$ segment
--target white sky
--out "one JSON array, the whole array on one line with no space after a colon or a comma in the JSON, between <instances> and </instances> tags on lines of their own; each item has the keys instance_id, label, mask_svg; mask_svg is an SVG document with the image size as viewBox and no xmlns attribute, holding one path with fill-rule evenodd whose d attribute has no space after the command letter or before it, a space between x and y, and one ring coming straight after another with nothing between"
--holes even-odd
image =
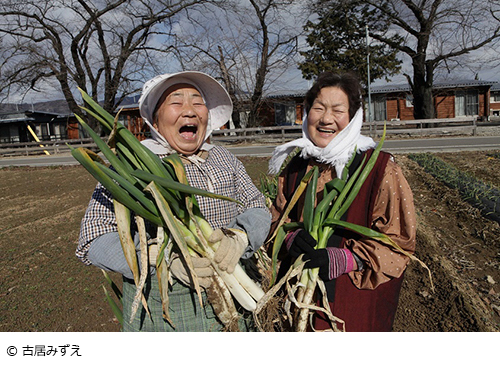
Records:
<instances>
[{"instance_id":1,"label":"white sky","mask_svg":"<svg viewBox=\"0 0 500 380\"><path fill-rule=\"evenodd\" d=\"M477 73L480 80L493 81L500 81L499 68L488 68L486 64L476 64L476 69L467 69L455 70L451 73L447 75L436 75L435 80L445 77L452 79L474 79ZM291 66L287 73L275 85L276 90L307 89L313 82L304 80L300 71L295 66ZM48 82L42 92L33 92L26 95L23 100L25 103L29 103L48 100L62 99L63 97L57 83L53 80L52 85ZM497 57L498 53L494 50L489 51L485 50L471 55L479 58L479 62L484 62L486 57ZM411 76L412 72L411 65L405 55L401 55L404 61L403 70ZM406 83L406 78L401 74L391 78L391 83L399 84L400 83ZM20 97L12 95L6 101L13 103L21 101ZM384 79L375 81L372 86L382 85L387 82ZM294 5L303 2L298 0ZM308 48L303 45L302 50ZM301 27L296 23L297 27ZM302 45L304 40L301 40Z\"/></svg>"}]
</instances>

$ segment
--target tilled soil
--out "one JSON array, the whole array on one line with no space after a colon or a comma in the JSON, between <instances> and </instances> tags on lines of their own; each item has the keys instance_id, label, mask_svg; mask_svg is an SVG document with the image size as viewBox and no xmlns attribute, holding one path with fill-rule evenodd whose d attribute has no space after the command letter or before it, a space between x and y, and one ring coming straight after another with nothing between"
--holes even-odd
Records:
<instances>
[{"instance_id":1,"label":"tilled soil","mask_svg":"<svg viewBox=\"0 0 500 380\"><path fill-rule=\"evenodd\" d=\"M395 331L500 331L500 321L500 229L498 223L483 218L478 211L462 200L456 190L450 189L438 182L430 175L426 173L414 162L402 155L397 158L413 191L418 220L416 256L425 262L431 270L435 291L431 290L427 272L416 263L412 263L406 272L398 310L394 327ZM474 162L481 168L482 175L476 174L483 182L495 176L497 181L500 168L500 159L489 160L486 152L463 152L459 154L438 154L438 156L462 170L467 170L467 165Z\"/></svg>"},{"instance_id":2,"label":"tilled soil","mask_svg":"<svg viewBox=\"0 0 500 380\"><path fill-rule=\"evenodd\" d=\"M119 331L120 327L105 299L103 285L107 286L102 271L83 265L74 255L77 242L80 222L96 182L82 167L57 167L53 168L9 168L0 170L0 331ZM457 192L439 183L405 155L396 155L397 162L403 167L405 175L413 190L419 225L418 230L416 255L430 268L435 289L432 290L428 272L417 263L412 261L406 272L398 310L394 327L394 331L500 331L500 228L498 223L487 220L460 198ZM491 156L491 152L463 152L437 155L484 180L499 186L500 159ZM242 160L257 184L260 173L266 172L267 159L247 158ZM121 278L112 273L112 279L121 286Z\"/></svg>"}]
</instances>

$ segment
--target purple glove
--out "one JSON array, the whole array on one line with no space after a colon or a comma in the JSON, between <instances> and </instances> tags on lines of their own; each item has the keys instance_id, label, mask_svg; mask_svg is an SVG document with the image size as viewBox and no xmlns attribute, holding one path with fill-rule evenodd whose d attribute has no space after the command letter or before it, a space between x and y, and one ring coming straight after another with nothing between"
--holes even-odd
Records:
<instances>
[{"instance_id":1,"label":"purple glove","mask_svg":"<svg viewBox=\"0 0 500 380\"><path fill-rule=\"evenodd\" d=\"M285 244L290 255L295 259L302 254L304 254L303 259L306 268L319 268L319 276L324 281L329 281L336 278L345 273L351 272L354 267L354 257L350 250L345 248L329 247L322 249L316 249L317 242L307 231L300 229L289 233L285 239Z\"/></svg>"}]
</instances>

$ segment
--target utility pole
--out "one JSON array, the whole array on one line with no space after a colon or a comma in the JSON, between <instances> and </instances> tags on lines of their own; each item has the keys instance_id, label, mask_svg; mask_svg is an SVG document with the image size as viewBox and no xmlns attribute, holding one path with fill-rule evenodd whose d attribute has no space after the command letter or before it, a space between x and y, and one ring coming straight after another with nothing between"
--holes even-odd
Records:
<instances>
[{"instance_id":1,"label":"utility pole","mask_svg":"<svg viewBox=\"0 0 500 380\"><path fill-rule=\"evenodd\" d=\"M367 71L368 91L368 122L372 122L371 111L371 92L370 65L370 59L369 40L369 36L368 27L366 24L366 37L367 57Z\"/></svg>"}]
</instances>

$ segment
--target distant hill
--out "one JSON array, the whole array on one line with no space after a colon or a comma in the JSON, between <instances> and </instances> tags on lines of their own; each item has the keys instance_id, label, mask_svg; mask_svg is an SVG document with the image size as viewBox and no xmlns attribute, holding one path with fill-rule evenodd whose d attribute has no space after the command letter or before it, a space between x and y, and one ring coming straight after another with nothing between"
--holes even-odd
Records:
<instances>
[{"instance_id":1,"label":"distant hill","mask_svg":"<svg viewBox=\"0 0 500 380\"><path fill-rule=\"evenodd\" d=\"M6 103L0 104L0 112L25 111L31 111L31 110L47 112L61 114L65 115L71 113L68 106L66 101L61 99L62 100L55 100L43 102L39 102L31 104L25 103L18 104Z\"/></svg>"}]
</instances>

